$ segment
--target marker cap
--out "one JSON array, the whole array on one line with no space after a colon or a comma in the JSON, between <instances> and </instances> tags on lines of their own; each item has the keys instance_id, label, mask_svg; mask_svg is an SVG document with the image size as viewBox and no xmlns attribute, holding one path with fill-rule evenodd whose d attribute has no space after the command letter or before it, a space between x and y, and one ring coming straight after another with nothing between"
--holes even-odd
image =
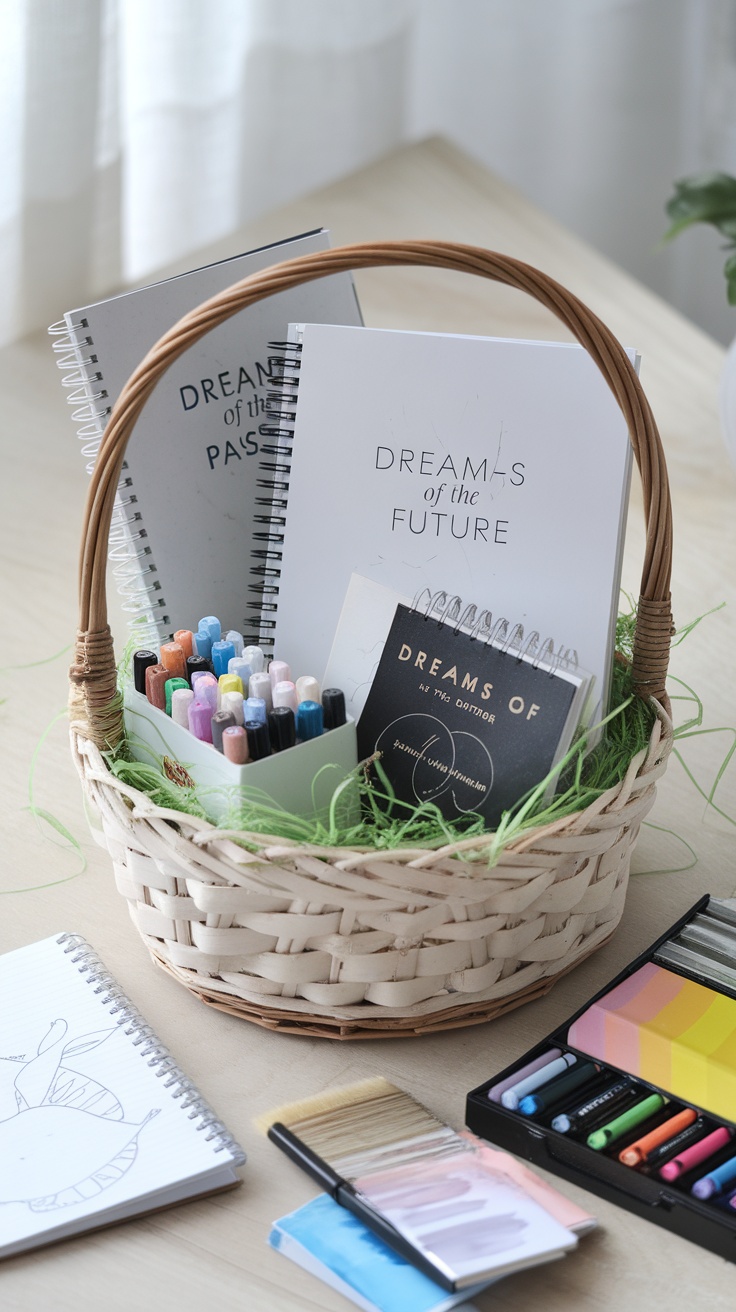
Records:
<instances>
[{"instance_id":1,"label":"marker cap","mask_svg":"<svg viewBox=\"0 0 736 1312\"><path fill-rule=\"evenodd\" d=\"M324 730L331 730L340 727L346 723L346 711L344 694L341 689L332 688L324 691L322 695L322 704L324 716Z\"/></svg>"},{"instance_id":2,"label":"marker cap","mask_svg":"<svg viewBox=\"0 0 736 1312\"><path fill-rule=\"evenodd\" d=\"M225 640L219 640L212 643L211 656L214 674L218 677L228 673L228 664L230 659L235 656L235 651L232 643Z\"/></svg>"},{"instance_id":3,"label":"marker cap","mask_svg":"<svg viewBox=\"0 0 736 1312\"><path fill-rule=\"evenodd\" d=\"M196 648L196 654L202 657L208 661L211 659L211 652L213 641L211 633L204 629L200 629L194 636L193 641L193 648Z\"/></svg>"},{"instance_id":4,"label":"marker cap","mask_svg":"<svg viewBox=\"0 0 736 1312\"><path fill-rule=\"evenodd\" d=\"M321 706L317 701L305 700L298 705L296 716L296 731L298 739L305 741L319 737L323 732L323 711Z\"/></svg>"},{"instance_id":5,"label":"marker cap","mask_svg":"<svg viewBox=\"0 0 736 1312\"><path fill-rule=\"evenodd\" d=\"M233 715L236 726L243 726L245 721L244 706L244 699L241 692L236 691L227 691L222 694L220 706L220 710L229 712Z\"/></svg>"},{"instance_id":6,"label":"marker cap","mask_svg":"<svg viewBox=\"0 0 736 1312\"><path fill-rule=\"evenodd\" d=\"M264 698L251 696L244 701L244 722L249 721L258 721L266 724L268 707Z\"/></svg>"},{"instance_id":7,"label":"marker cap","mask_svg":"<svg viewBox=\"0 0 736 1312\"><path fill-rule=\"evenodd\" d=\"M211 672L211 666L209 661L203 656L193 654L186 659L186 666L187 676L192 687L194 686L194 675L198 673Z\"/></svg>"},{"instance_id":8,"label":"marker cap","mask_svg":"<svg viewBox=\"0 0 736 1312\"><path fill-rule=\"evenodd\" d=\"M220 620L215 616L206 616L199 620L198 626L198 630L209 635L212 642L219 641L222 637Z\"/></svg>"},{"instance_id":9,"label":"marker cap","mask_svg":"<svg viewBox=\"0 0 736 1312\"><path fill-rule=\"evenodd\" d=\"M211 727L212 715L212 710L208 703L194 699L189 705L188 712L189 729L196 738L205 742L212 742L212 731Z\"/></svg>"},{"instance_id":10,"label":"marker cap","mask_svg":"<svg viewBox=\"0 0 736 1312\"><path fill-rule=\"evenodd\" d=\"M244 693L247 691L251 675L253 671L249 663L240 656L236 655L229 660L228 665L228 673L236 675L241 681Z\"/></svg>"},{"instance_id":11,"label":"marker cap","mask_svg":"<svg viewBox=\"0 0 736 1312\"><path fill-rule=\"evenodd\" d=\"M237 657L241 657L242 655L244 643L243 635L239 632L235 630L229 630L225 635L225 640L230 642L233 646Z\"/></svg>"},{"instance_id":12,"label":"marker cap","mask_svg":"<svg viewBox=\"0 0 736 1312\"><path fill-rule=\"evenodd\" d=\"M173 640L181 646L186 659L190 658L193 654L193 633L189 630L177 630L173 636Z\"/></svg>"},{"instance_id":13,"label":"marker cap","mask_svg":"<svg viewBox=\"0 0 736 1312\"><path fill-rule=\"evenodd\" d=\"M279 682L287 681L291 682L291 671L289 665L285 662L278 660L271 660L269 667L268 672L273 690Z\"/></svg>"},{"instance_id":14,"label":"marker cap","mask_svg":"<svg viewBox=\"0 0 736 1312\"><path fill-rule=\"evenodd\" d=\"M286 706L290 707L296 713L298 702L295 685L289 680L284 679L272 686L273 707Z\"/></svg>"},{"instance_id":15,"label":"marker cap","mask_svg":"<svg viewBox=\"0 0 736 1312\"><path fill-rule=\"evenodd\" d=\"M174 691L186 689L190 691L189 686L186 679L175 677L169 677L166 682L164 687L165 697L165 710L167 715L171 716L172 710L172 699Z\"/></svg>"},{"instance_id":16,"label":"marker cap","mask_svg":"<svg viewBox=\"0 0 736 1312\"><path fill-rule=\"evenodd\" d=\"M272 709L268 716L268 727L273 751L278 752L293 747L296 742L296 729L294 712L290 707L283 706Z\"/></svg>"},{"instance_id":17,"label":"marker cap","mask_svg":"<svg viewBox=\"0 0 736 1312\"><path fill-rule=\"evenodd\" d=\"M243 658L250 664L254 674L263 672L265 663L265 656L260 646L254 645L244 646L242 653Z\"/></svg>"},{"instance_id":18,"label":"marker cap","mask_svg":"<svg viewBox=\"0 0 736 1312\"><path fill-rule=\"evenodd\" d=\"M267 724L257 721L246 721L245 725L248 741L248 747L251 760L258 760L270 755L270 742Z\"/></svg>"},{"instance_id":19,"label":"marker cap","mask_svg":"<svg viewBox=\"0 0 736 1312\"><path fill-rule=\"evenodd\" d=\"M211 727L212 741L213 745L219 752L223 752L223 734L225 729L231 727L235 727L235 719L231 712L220 710L213 715L211 721Z\"/></svg>"},{"instance_id":20,"label":"marker cap","mask_svg":"<svg viewBox=\"0 0 736 1312\"><path fill-rule=\"evenodd\" d=\"M157 654L150 650L142 649L134 653L133 660L133 680L136 691L145 695L146 691L146 683L145 681L146 669L159 663Z\"/></svg>"},{"instance_id":21,"label":"marker cap","mask_svg":"<svg viewBox=\"0 0 736 1312\"><path fill-rule=\"evenodd\" d=\"M193 687L195 694L195 700L204 702L208 704L212 713L217 710L218 690L218 683L214 675L210 673L203 673L195 675Z\"/></svg>"},{"instance_id":22,"label":"marker cap","mask_svg":"<svg viewBox=\"0 0 736 1312\"><path fill-rule=\"evenodd\" d=\"M224 673L219 676L218 683L218 693L220 700L225 693L232 692L239 692L242 696L243 692L243 684L240 678L234 673Z\"/></svg>"},{"instance_id":23,"label":"marker cap","mask_svg":"<svg viewBox=\"0 0 736 1312\"><path fill-rule=\"evenodd\" d=\"M265 701L267 710L270 710L273 706L271 682L268 674L264 672L254 672L249 682L249 697L261 699Z\"/></svg>"},{"instance_id":24,"label":"marker cap","mask_svg":"<svg viewBox=\"0 0 736 1312\"><path fill-rule=\"evenodd\" d=\"M321 702L321 695L319 683L313 676L306 675L298 678L295 684L298 700L300 703L304 701Z\"/></svg>"},{"instance_id":25,"label":"marker cap","mask_svg":"<svg viewBox=\"0 0 736 1312\"><path fill-rule=\"evenodd\" d=\"M249 760L247 735L244 726L235 725L224 728L222 736L222 748L224 756L234 764L244 764Z\"/></svg>"},{"instance_id":26,"label":"marker cap","mask_svg":"<svg viewBox=\"0 0 736 1312\"><path fill-rule=\"evenodd\" d=\"M146 696L150 703L165 711L166 702L165 691L165 685L171 674L161 663L147 667L145 674L145 688Z\"/></svg>"},{"instance_id":27,"label":"marker cap","mask_svg":"<svg viewBox=\"0 0 736 1312\"><path fill-rule=\"evenodd\" d=\"M173 722L187 729L189 728L188 713L189 705L194 701L194 694L191 688L176 688L173 692L171 700L171 717Z\"/></svg>"}]
</instances>

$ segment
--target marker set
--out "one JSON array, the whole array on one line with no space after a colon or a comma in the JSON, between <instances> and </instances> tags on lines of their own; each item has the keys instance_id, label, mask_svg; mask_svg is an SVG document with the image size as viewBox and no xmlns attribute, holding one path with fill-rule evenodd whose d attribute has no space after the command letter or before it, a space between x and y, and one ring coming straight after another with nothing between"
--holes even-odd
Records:
<instances>
[{"instance_id":1,"label":"marker set","mask_svg":"<svg viewBox=\"0 0 736 1312\"><path fill-rule=\"evenodd\" d=\"M123 689L128 746L135 758L148 764L160 763L173 784L198 787L198 798L210 820L219 821L239 799L232 789L250 790L247 795L298 815L310 816L327 808L337 786L357 765L355 723L345 715L344 695L336 689L321 692L317 680L310 675L292 680L288 664L272 659L268 666L260 647L245 645L241 634L231 631L224 633L216 617L205 617L195 632L180 629L159 651L141 649L133 655L132 678Z\"/></svg>"},{"instance_id":2,"label":"marker set","mask_svg":"<svg viewBox=\"0 0 736 1312\"><path fill-rule=\"evenodd\" d=\"M476 1133L736 1262L736 991L729 997L720 981L730 941L732 961L736 962L736 905L706 898L575 1016L513 1066L468 1095L466 1123ZM697 971L685 968L682 949L697 959Z\"/></svg>"},{"instance_id":3,"label":"marker set","mask_svg":"<svg viewBox=\"0 0 736 1312\"><path fill-rule=\"evenodd\" d=\"M151 650L138 650L133 657L133 679L136 690L200 741L210 743L236 765L242 765L320 736L327 729L338 728L346 722L344 694L338 689L329 689L322 697L317 679L308 675L293 681L288 663L272 659L267 670L265 656L260 646L245 646L243 635L229 630L223 638L220 621L212 615L200 620L197 632L178 630L172 641L162 645L158 654Z\"/></svg>"}]
</instances>

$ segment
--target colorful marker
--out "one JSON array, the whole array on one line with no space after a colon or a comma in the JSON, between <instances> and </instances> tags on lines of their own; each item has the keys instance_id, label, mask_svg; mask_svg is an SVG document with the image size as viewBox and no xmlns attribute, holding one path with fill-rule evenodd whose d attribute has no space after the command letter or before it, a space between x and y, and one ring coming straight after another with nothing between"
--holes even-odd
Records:
<instances>
[{"instance_id":1,"label":"colorful marker","mask_svg":"<svg viewBox=\"0 0 736 1312\"><path fill-rule=\"evenodd\" d=\"M346 710L344 693L339 689L326 689L322 695L322 702L324 717L324 727L326 731L335 729L342 726L346 723Z\"/></svg>"},{"instance_id":2,"label":"colorful marker","mask_svg":"<svg viewBox=\"0 0 736 1312\"><path fill-rule=\"evenodd\" d=\"M271 683L268 673L262 672L254 672L249 682L249 697L264 700L267 710L272 709L273 704Z\"/></svg>"},{"instance_id":3,"label":"colorful marker","mask_svg":"<svg viewBox=\"0 0 736 1312\"><path fill-rule=\"evenodd\" d=\"M192 655L186 659L186 672L191 686L193 686L193 678L196 673L211 672L211 664L204 656Z\"/></svg>"},{"instance_id":4,"label":"colorful marker","mask_svg":"<svg viewBox=\"0 0 736 1312\"><path fill-rule=\"evenodd\" d=\"M173 677L169 677L164 685L165 701L165 711L167 715L171 716L172 712L172 701L173 693L178 690L190 690L187 680L183 678Z\"/></svg>"},{"instance_id":5,"label":"colorful marker","mask_svg":"<svg viewBox=\"0 0 736 1312\"><path fill-rule=\"evenodd\" d=\"M265 657L261 648L256 645L244 646L242 653L243 659L247 661L250 665L254 674L263 672L265 663Z\"/></svg>"},{"instance_id":6,"label":"colorful marker","mask_svg":"<svg viewBox=\"0 0 736 1312\"><path fill-rule=\"evenodd\" d=\"M225 640L229 642L233 645L236 657L242 657L244 642L243 636L239 631L233 630L229 630L225 635Z\"/></svg>"},{"instance_id":7,"label":"colorful marker","mask_svg":"<svg viewBox=\"0 0 736 1312\"><path fill-rule=\"evenodd\" d=\"M211 633L204 629L198 629L193 640L193 645L196 649L196 654L210 662L213 642L213 638Z\"/></svg>"},{"instance_id":8,"label":"colorful marker","mask_svg":"<svg viewBox=\"0 0 736 1312\"><path fill-rule=\"evenodd\" d=\"M292 682L290 666L285 662L278 660L271 660L268 671L271 684L273 690L279 682Z\"/></svg>"},{"instance_id":9,"label":"colorful marker","mask_svg":"<svg viewBox=\"0 0 736 1312\"><path fill-rule=\"evenodd\" d=\"M223 752L223 736L224 730L231 727L235 727L235 719L231 712L223 710L219 710L211 717L211 738L213 745L217 751Z\"/></svg>"},{"instance_id":10,"label":"colorful marker","mask_svg":"<svg viewBox=\"0 0 736 1312\"><path fill-rule=\"evenodd\" d=\"M267 704L264 698L250 695L244 702L244 722L249 721L259 721L266 724L267 718Z\"/></svg>"},{"instance_id":11,"label":"colorful marker","mask_svg":"<svg viewBox=\"0 0 736 1312\"><path fill-rule=\"evenodd\" d=\"M189 705L194 701L194 694L191 689L187 687L174 690L171 701L171 717L173 722L187 729L189 728L189 722L188 715Z\"/></svg>"},{"instance_id":12,"label":"colorful marker","mask_svg":"<svg viewBox=\"0 0 736 1312\"><path fill-rule=\"evenodd\" d=\"M561 1055L561 1049L554 1048L529 1062L511 1075L493 1085L487 1092L488 1099L495 1102L501 1102L501 1096L506 1090L510 1089L521 1080L534 1073L554 1059Z\"/></svg>"},{"instance_id":13,"label":"colorful marker","mask_svg":"<svg viewBox=\"0 0 736 1312\"><path fill-rule=\"evenodd\" d=\"M135 690L146 696L146 684L145 679L146 673L146 669L159 664L158 657L155 652L146 649L142 649L134 653L133 660L133 677Z\"/></svg>"},{"instance_id":14,"label":"colorful marker","mask_svg":"<svg viewBox=\"0 0 736 1312\"><path fill-rule=\"evenodd\" d=\"M222 639L218 641L213 641L211 649L211 657L214 673L218 678L222 675L228 673L228 664L231 658L235 657L235 650L232 643Z\"/></svg>"},{"instance_id":15,"label":"colorful marker","mask_svg":"<svg viewBox=\"0 0 736 1312\"><path fill-rule=\"evenodd\" d=\"M227 711L231 713L237 726L243 726L245 721L244 706L244 699L242 693L235 690L222 693L220 710Z\"/></svg>"},{"instance_id":16,"label":"colorful marker","mask_svg":"<svg viewBox=\"0 0 736 1312\"><path fill-rule=\"evenodd\" d=\"M532 1074L516 1083L502 1093L501 1102L504 1107L512 1110L516 1110L522 1098L565 1071L577 1061L577 1057L573 1054L568 1053L549 1061Z\"/></svg>"},{"instance_id":17,"label":"colorful marker","mask_svg":"<svg viewBox=\"0 0 736 1312\"><path fill-rule=\"evenodd\" d=\"M619 1113L626 1105L638 1099L639 1094L629 1077L614 1076L601 1089L591 1089L589 1098L571 1110L557 1114L551 1122L552 1128L561 1133L582 1133L598 1127L599 1122Z\"/></svg>"},{"instance_id":18,"label":"colorful marker","mask_svg":"<svg viewBox=\"0 0 736 1312\"><path fill-rule=\"evenodd\" d=\"M233 673L224 673L219 676L218 681L218 698L221 699L227 692L237 692L243 695L244 690L242 681L238 675Z\"/></svg>"},{"instance_id":19,"label":"colorful marker","mask_svg":"<svg viewBox=\"0 0 736 1312\"><path fill-rule=\"evenodd\" d=\"M305 700L298 704L296 715L296 730L297 738L302 741L307 741L321 736L324 730L322 705L318 702Z\"/></svg>"},{"instance_id":20,"label":"colorful marker","mask_svg":"<svg viewBox=\"0 0 736 1312\"><path fill-rule=\"evenodd\" d=\"M214 616L207 616L199 620L198 631L209 635L212 643L221 640L221 625L219 619Z\"/></svg>"},{"instance_id":21,"label":"colorful marker","mask_svg":"<svg viewBox=\"0 0 736 1312\"><path fill-rule=\"evenodd\" d=\"M171 676L166 667L159 663L148 667L145 672L145 681L146 697L151 704L157 706L160 710L165 711L166 704L165 691L165 684Z\"/></svg>"},{"instance_id":22,"label":"colorful marker","mask_svg":"<svg viewBox=\"0 0 736 1312\"><path fill-rule=\"evenodd\" d=\"M603 1126L589 1134L586 1140L587 1145L596 1151L600 1151L629 1131L635 1129L647 1119L666 1105L666 1100L662 1095L652 1094L637 1102L630 1108Z\"/></svg>"},{"instance_id":23,"label":"colorful marker","mask_svg":"<svg viewBox=\"0 0 736 1312\"><path fill-rule=\"evenodd\" d=\"M689 1127L655 1149L648 1156L646 1166L648 1170L659 1167L689 1146L703 1139L708 1132L706 1122L703 1117L699 1117Z\"/></svg>"},{"instance_id":24,"label":"colorful marker","mask_svg":"<svg viewBox=\"0 0 736 1312\"><path fill-rule=\"evenodd\" d=\"M173 634L173 641L181 646L186 660L193 656L193 640L194 636L191 630L179 630Z\"/></svg>"},{"instance_id":25,"label":"colorful marker","mask_svg":"<svg viewBox=\"0 0 736 1312\"><path fill-rule=\"evenodd\" d=\"M320 687L317 679L312 676L307 675L297 678L295 685L299 703L306 701L321 703L321 698Z\"/></svg>"},{"instance_id":26,"label":"colorful marker","mask_svg":"<svg viewBox=\"0 0 736 1312\"><path fill-rule=\"evenodd\" d=\"M687 1128L697 1120L697 1114L693 1109L687 1108L667 1120L646 1135L624 1148L619 1154L619 1160L624 1164L630 1167L635 1167L648 1160L652 1151L670 1140L681 1131Z\"/></svg>"},{"instance_id":27,"label":"colorful marker","mask_svg":"<svg viewBox=\"0 0 736 1312\"><path fill-rule=\"evenodd\" d=\"M556 1104L561 1102L593 1079L599 1070L593 1062L579 1061L572 1068L546 1084L536 1093L529 1094L519 1100L518 1109L521 1114L527 1116L539 1115L549 1110Z\"/></svg>"},{"instance_id":28,"label":"colorful marker","mask_svg":"<svg viewBox=\"0 0 736 1312\"><path fill-rule=\"evenodd\" d=\"M224 756L234 764L241 765L249 761L247 735L244 726L234 725L224 729L222 737L222 748Z\"/></svg>"},{"instance_id":29,"label":"colorful marker","mask_svg":"<svg viewBox=\"0 0 736 1312\"><path fill-rule=\"evenodd\" d=\"M288 706L295 714L298 706L298 700L296 690L294 683L289 680L280 680L272 686L273 709L282 706Z\"/></svg>"},{"instance_id":30,"label":"colorful marker","mask_svg":"<svg viewBox=\"0 0 736 1312\"><path fill-rule=\"evenodd\" d=\"M734 1132L725 1127L720 1127L681 1153L662 1167L659 1172L660 1177L670 1182L677 1180L680 1176L702 1163L728 1144Z\"/></svg>"},{"instance_id":31,"label":"colorful marker","mask_svg":"<svg viewBox=\"0 0 736 1312\"><path fill-rule=\"evenodd\" d=\"M188 707L188 719L190 731L199 741L212 743L212 732L211 725L213 713L212 709L207 702L194 700Z\"/></svg>"},{"instance_id":32,"label":"colorful marker","mask_svg":"<svg viewBox=\"0 0 736 1312\"><path fill-rule=\"evenodd\" d=\"M736 1156L732 1156L728 1160L698 1179L691 1188L691 1194L700 1199L706 1199L721 1192L736 1180Z\"/></svg>"}]
</instances>

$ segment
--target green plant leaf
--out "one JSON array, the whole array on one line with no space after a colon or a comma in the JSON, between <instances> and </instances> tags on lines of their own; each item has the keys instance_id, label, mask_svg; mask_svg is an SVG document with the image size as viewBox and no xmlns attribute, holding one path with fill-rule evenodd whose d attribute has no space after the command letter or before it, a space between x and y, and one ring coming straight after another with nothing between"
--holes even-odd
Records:
<instances>
[{"instance_id":1,"label":"green plant leaf","mask_svg":"<svg viewBox=\"0 0 736 1312\"><path fill-rule=\"evenodd\" d=\"M685 178L676 182L674 193L665 206L666 212L671 221L671 226L665 234L664 240L669 240L686 228L698 222L710 223L731 241L736 241L736 178L726 173L711 172Z\"/></svg>"},{"instance_id":2,"label":"green plant leaf","mask_svg":"<svg viewBox=\"0 0 736 1312\"><path fill-rule=\"evenodd\" d=\"M736 252L729 256L724 267L724 272L727 283L727 295L729 304L736 305Z\"/></svg>"}]
</instances>

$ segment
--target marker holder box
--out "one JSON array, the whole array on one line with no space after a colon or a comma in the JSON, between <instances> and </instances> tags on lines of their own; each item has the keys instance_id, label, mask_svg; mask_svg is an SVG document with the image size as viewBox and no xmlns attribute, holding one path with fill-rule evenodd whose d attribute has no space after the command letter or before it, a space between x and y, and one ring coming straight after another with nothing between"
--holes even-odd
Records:
<instances>
[{"instance_id":1,"label":"marker holder box","mask_svg":"<svg viewBox=\"0 0 736 1312\"><path fill-rule=\"evenodd\" d=\"M724 1207L719 1201L701 1201L688 1191L693 1178L708 1172L710 1161L683 1176L684 1184L662 1180L654 1169L648 1174L618 1161L618 1151L651 1128L647 1122L602 1152L589 1147L583 1137L573 1138L552 1128L550 1112L536 1120L490 1099L487 1092L553 1048L576 1055L579 1060L592 1060L589 1054L567 1042L571 1026L596 1003L653 960L654 954L709 905L707 895L559 1028L515 1062L467 1095L466 1121L470 1130L487 1140L729 1260L736 1261L736 1210ZM724 1126L736 1133L736 1100L734 1104L734 1122L713 1113L710 1109L607 1061L598 1063L613 1075L631 1075L643 1097L657 1092L670 1099L666 1112L674 1115L687 1106L705 1117L708 1130ZM685 980L703 984L704 977L669 964L665 968ZM712 1158L714 1165L736 1153L736 1136L729 1147ZM710 982L711 990L721 998L736 996Z\"/></svg>"},{"instance_id":2,"label":"marker holder box","mask_svg":"<svg viewBox=\"0 0 736 1312\"><path fill-rule=\"evenodd\" d=\"M123 691L128 748L135 759L147 764L164 759L164 767L172 781L187 782L181 773L181 766L199 791L198 798L209 819L217 822L237 798L234 789L253 789L293 815L309 816L327 807L337 786L357 765L356 725L352 720L313 739L259 760L239 766L231 762L211 744L199 740L187 729L175 722L128 683Z\"/></svg>"}]
</instances>

